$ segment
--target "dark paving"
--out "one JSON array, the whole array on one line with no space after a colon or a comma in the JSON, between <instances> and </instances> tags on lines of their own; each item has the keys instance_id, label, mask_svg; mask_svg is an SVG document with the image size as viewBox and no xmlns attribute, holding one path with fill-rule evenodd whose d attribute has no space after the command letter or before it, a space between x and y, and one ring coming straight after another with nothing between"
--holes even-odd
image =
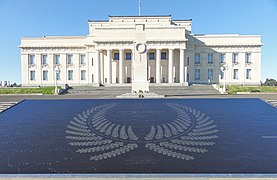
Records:
<instances>
[{"instance_id":1,"label":"dark paving","mask_svg":"<svg viewBox=\"0 0 277 180\"><path fill-rule=\"evenodd\" d=\"M213 174L222 173L277 173L277 132L277 109L258 99L248 98L243 99L237 98L212 98L208 99L158 99L154 100L146 99L139 100L91 99L81 99L29 100L25 100L0 114L0 173L4 174L13 173L154 173L209 173Z\"/></svg>"}]
</instances>

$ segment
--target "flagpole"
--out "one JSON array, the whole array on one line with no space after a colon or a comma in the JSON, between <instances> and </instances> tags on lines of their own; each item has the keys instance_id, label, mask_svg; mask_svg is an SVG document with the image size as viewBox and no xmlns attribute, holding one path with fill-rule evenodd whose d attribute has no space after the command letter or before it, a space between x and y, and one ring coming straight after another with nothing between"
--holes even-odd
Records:
<instances>
[{"instance_id":1,"label":"flagpole","mask_svg":"<svg viewBox=\"0 0 277 180\"><path fill-rule=\"evenodd\" d=\"M139 0L139 15L140 17L141 5L141 1Z\"/></svg>"}]
</instances>

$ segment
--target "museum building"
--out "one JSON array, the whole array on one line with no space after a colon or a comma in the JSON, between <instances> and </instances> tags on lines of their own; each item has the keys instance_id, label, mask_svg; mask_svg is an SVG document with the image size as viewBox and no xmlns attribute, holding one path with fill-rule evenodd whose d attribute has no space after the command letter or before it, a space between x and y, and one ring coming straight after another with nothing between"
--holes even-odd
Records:
<instances>
[{"instance_id":1,"label":"museum building","mask_svg":"<svg viewBox=\"0 0 277 180\"><path fill-rule=\"evenodd\" d=\"M22 38L20 46L21 52L22 82L22 86L53 86L56 80L60 85L67 84L70 86L101 85L109 86L116 85L124 85L132 82L134 74L133 69L139 67L133 67L134 51L136 47L136 39L144 39L144 43L147 55L142 61L147 61L147 78L150 84L163 85L214 84L221 84L225 81L227 84L242 85L259 85L261 72L261 37L257 35L219 34L208 35L206 34L192 34L192 20L173 20L170 15L163 15L161 16L109 16L109 20L88 20L89 34L86 36L47 36L32 38L26 37Z\"/></svg>"}]
</instances>

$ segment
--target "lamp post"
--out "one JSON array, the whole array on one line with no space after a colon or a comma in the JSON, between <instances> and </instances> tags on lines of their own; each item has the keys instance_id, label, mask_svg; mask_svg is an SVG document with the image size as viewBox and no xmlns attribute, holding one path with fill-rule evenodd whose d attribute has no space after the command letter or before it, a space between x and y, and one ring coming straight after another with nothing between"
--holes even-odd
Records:
<instances>
[{"instance_id":1,"label":"lamp post","mask_svg":"<svg viewBox=\"0 0 277 180\"><path fill-rule=\"evenodd\" d=\"M226 72L228 67L227 64L225 64L220 68L221 70L222 72L223 70L224 76L223 89L223 93L226 93Z\"/></svg>"},{"instance_id":2,"label":"lamp post","mask_svg":"<svg viewBox=\"0 0 277 180\"><path fill-rule=\"evenodd\" d=\"M60 71L59 67L57 66L56 65L54 69L55 73L55 78L54 76L55 80L54 82L55 84L55 92L53 92L57 95L59 93L58 90L57 75Z\"/></svg>"}]
</instances>

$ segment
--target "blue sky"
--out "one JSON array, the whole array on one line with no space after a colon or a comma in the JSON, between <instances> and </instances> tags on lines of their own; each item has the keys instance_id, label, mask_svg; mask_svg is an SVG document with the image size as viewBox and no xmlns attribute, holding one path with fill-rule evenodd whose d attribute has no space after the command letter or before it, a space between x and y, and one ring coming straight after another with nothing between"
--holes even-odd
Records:
<instances>
[{"instance_id":1,"label":"blue sky","mask_svg":"<svg viewBox=\"0 0 277 180\"><path fill-rule=\"evenodd\" d=\"M109 15L138 15L138 0L39 0L0 0L0 80L10 80L13 82L21 83L20 53L19 46L21 37L61 35L88 35L88 30L87 20L92 19L96 20L103 19L107 19ZM192 0L141 0L141 15L172 15L172 19L193 19L192 33L197 34L224 34L228 33L239 34L258 34L262 36L262 41L264 45L262 49L262 81L266 78L272 78L277 79L277 0Z\"/></svg>"}]
</instances>

